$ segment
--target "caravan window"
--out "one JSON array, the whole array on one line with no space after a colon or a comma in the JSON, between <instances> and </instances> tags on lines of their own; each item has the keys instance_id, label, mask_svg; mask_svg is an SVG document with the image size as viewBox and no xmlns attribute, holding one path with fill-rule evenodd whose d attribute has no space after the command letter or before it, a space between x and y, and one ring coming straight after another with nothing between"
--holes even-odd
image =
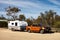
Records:
<instances>
[{"instance_id":1,"label":"caravan window","mask_svg":"<svg viewBox=\"0 0 60 40\"><path fill-rule=\"evenodd\" d=\"M14 23L11 24L14 25Z\"/></svg>"},{"instance_id":2,"label":"caravan window","mask_svg":"<svg viewBox=\"0 0 60 40\"><path fill-rule=\"evenodd\" d=\"M16 21L15 26L17 26L17 22Z\"/></svg>"}]
</instances>

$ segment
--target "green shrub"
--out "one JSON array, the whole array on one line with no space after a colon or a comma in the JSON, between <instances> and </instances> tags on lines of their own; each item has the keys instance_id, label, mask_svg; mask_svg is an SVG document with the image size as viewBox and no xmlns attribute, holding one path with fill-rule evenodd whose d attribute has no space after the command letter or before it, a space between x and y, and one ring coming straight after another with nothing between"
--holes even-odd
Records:
<instances>
[{"instance_id":1,"label":"green shrub","mask_svg":"<svg viewBox=\"0 0 60 40\"><path fill-rule=\"evenodd\" d=\"M60 21L59 21L55 23L54 27L56 28L60 28Z\"/></svg>"},{"instance_id":2,"label":"green shrub","mask_svg":"<svg viewBox=\"0 0 60 40\"><path fill-rule=\"evenodd\" d=\"M0 26L1 28L6 27L7 28L8 27L8 23L4 21L0 21Z\"/></svg>"}]
</instances>

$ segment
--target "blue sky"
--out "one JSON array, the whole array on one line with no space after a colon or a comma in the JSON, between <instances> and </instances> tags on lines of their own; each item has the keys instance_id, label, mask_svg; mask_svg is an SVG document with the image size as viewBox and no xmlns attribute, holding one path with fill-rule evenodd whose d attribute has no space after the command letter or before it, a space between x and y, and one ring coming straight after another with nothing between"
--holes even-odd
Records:
<instances>
[{"instance_id":1,"label":"blue sky","mask_svg":"<svg viewBox=\"0 0 60 40\"><path fill-rule=\"evenodd\" d=\"M17 7L21 9L21 12L18 12L17 15L22 14L23 14L27 17L25 18L28 18L32 16L33 18L37 18L40 14L40 12L49 11L50 9L55 11L55 13L56 11L59 16L60 14L60 0L0 0L0 15L3 15L7 17L5 9L6 8L9 6L13 6Z\"/></svg>"}]
</instances>

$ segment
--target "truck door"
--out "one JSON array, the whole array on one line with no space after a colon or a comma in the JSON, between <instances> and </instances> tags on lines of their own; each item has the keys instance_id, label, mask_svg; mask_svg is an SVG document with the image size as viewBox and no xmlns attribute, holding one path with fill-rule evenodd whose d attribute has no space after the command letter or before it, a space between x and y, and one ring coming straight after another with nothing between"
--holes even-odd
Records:
<instances>
[{"instance_id":1,"label":"truck door","mask_svg":"<svg viewBox=\"0 0 60 40\"><path fill-rule=\"evenodd\" d=\"M36 25L32 25L31 29L34 31L35 29L36 31Z\"/></svg>"},{"instance_id":2,"label":"truck door","mask_svg":"<svg viewBox=\"0 0 60 40\"><path fill-rule=\"evenodd\" d=\"M36 25L31 27L32 31L34 31L38 32L40 29L40 27Z\"/></svg>"}]
</instances>

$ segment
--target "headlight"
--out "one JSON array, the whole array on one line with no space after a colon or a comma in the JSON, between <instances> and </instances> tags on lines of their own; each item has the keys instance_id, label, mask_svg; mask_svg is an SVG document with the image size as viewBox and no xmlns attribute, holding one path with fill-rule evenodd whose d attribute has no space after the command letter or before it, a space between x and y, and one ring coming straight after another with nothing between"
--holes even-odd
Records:
<instances>
[{"instance_id":1,"label":"headlight","mask_svg":"<svg viewBox=\"0 0 60 40\"><path fill-rule=\"evenodd\" d=\"M42 29L45 29L43 26Z\"/></svg>"}]
</instances>

